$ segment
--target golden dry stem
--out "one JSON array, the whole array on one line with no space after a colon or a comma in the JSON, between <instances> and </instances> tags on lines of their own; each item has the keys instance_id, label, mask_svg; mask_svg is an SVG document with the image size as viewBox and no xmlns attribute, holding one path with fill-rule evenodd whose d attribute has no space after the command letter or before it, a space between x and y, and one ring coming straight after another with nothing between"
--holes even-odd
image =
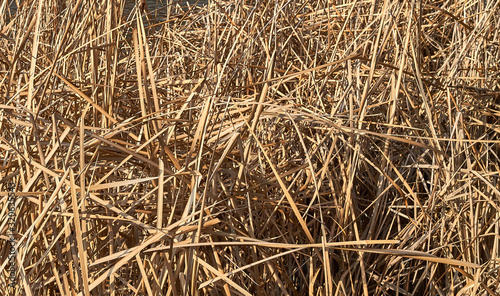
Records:
<instances>
[{"instance_id":1,"label":"golden dry stem","mask_svg":"<svg viewBox=\"0 0 500 296\"><path fill-rule=\"evenodd\" d=\"M500 94L500 1L395 1L358 1L210 0L201 6L195 1L158 0L156 6L128 0L36 0L17 2L0 0L0 291L20 295L500 295L500 229L499 136ZM10 253L9 215L15 215L15 258ZM15 183L15 207L9 207L8 183ZM10 278L10 262L15 262L15 278Z\"/></svg>"}]
</instances>

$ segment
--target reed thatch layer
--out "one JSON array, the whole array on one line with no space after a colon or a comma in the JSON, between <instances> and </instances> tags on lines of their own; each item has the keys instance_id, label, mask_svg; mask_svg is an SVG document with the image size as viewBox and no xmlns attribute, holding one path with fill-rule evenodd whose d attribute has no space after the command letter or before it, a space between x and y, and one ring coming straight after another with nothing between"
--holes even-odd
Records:
<instances>
[{"instance_id":1,"label":"reed thatch layer","mask_svg":"<svg viewBox=\"0 0 500 296\"><path fill-rule=\"evenodd\" d=\"M190 6L169 0L158 10L142 5L125 11L125 0L25 1L11 16L7 0L0 0L0 117L1 241L0 290L7 291L9 283L9 241L7 183L15 183L16 288L13 295L257 295L471 295L500 294L500 212L499 157L500 1L280 1L211 1L205 6Z\"/></svg>"}]
</instances>

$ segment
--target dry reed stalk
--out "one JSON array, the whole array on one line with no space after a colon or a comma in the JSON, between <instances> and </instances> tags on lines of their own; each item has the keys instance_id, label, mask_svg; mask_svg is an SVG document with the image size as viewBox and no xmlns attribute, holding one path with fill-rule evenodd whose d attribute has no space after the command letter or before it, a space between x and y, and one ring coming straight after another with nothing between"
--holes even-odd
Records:
<instances>
[{"instance_id":1,"label":"dry reed stalk","mask_svg":"<svg viewBox=\"0 0 500 296\"><path fill-rule=\"evenodd\" d=\"M264 1L210 1L204 5L168 0L158 0L157 8L128 0L23 1L12 15L7 0L0 3L0 222L0 290L13 295L450 295L500 295L500 185L499 181L500 49L500 1ZM16 288L10 290L7 182L15 183Z\"/></svg>"}]
</instances>

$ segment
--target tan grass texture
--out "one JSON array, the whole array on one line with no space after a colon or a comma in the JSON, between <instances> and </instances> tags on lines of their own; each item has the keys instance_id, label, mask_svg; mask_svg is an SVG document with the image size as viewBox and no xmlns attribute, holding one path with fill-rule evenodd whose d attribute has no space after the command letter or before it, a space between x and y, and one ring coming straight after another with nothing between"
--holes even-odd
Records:
<instances>
[{"instance_id":1,"label":"tan grass texture","mask_svg":"<svg viewBox=\"0 0 500 296\"><path fill-rule=\"evenodd\" d=\"M500 0L476 0L294 1L290 0L210 1L205 5L168 0L159 1L158 8L116 0L21 0L15 13L8 8L14 1L0 0L0 295L474 295L500 295L500 186L499 182L500 82ZM7 183L15 183L15 289L9 288L9 215Z\"/></svg>"}]
</instances>

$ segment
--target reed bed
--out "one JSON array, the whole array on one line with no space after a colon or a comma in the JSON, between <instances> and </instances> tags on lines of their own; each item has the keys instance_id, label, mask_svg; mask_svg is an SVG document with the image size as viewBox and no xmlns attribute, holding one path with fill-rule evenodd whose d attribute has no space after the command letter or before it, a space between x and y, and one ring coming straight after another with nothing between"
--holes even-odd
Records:
<instances>
[{"instance_id":1,"label":"reed bed","mask_svg":"<svg viewBox=\"0 0 500 296\"><path fill-rule=\"evenodd\" d=\"M8 8L12 1L0 0L0 150L1 292L10 295L500 295L500 263L499 106L500 90L500 1L392 1L241 1L210 1L205 5L170 0L158 1L157 7L117 0L24 0L15 11ZM9 272L8 183L15 183L15 219L16 263L15 288L11 290Z\"/></svg>"}]
</instances>

